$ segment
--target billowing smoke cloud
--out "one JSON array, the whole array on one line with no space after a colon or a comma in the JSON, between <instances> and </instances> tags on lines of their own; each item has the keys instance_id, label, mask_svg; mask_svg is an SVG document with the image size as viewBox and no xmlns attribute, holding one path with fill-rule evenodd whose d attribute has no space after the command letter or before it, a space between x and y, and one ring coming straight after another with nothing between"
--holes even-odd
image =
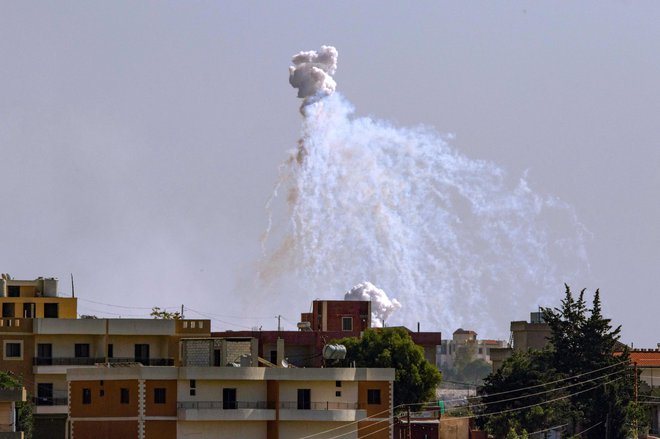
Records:
<instances>
[{"instance_id":1,"label":"billowing smoke cloud","mask_svg":"<svg viewBox=\"0 0 660 439\"><path fill-rule=\"evenodd\" d=\"M322 46L320 52L312 51L307 51L301 52L291 58L293 65L289 67L289 82L293 87L298 89L298 98L304 98L303 106L315 101L322 97L331 95L335 91L336 83L332 77L336 70L338 54L337 50L331 46Z\"/></svg>"},{"instance_id":2,"label":"billowing smoke cloud","mask_svg":"<svg viewBox=\"0 0 660 439\"><path fill-rule=\"evenodd\" d=\"M345 295L344 300L371 300L372 322L372 326L382 326L395 311L401 308L401 304L395 299L390 300L385 292L369 282L364 282L354 286Z\"/></svg>"},{"instance_id":3,"label":"billowing smoke cloud","mask_svg":"<svg viewBox=\"0 0 660 439\"><path fill-rule=\"evenodd\" d=\"M261 292L294 310L316 298L330 298L354 283L354 279L369 279L403 303L401 309L389 317L388 324L409 326L421 321L429 329L450 332L459 327L469 328L487 336L504 335L511 320L541 305L549 306L563 290L563 282L569 283L589 270L582 229L571 207L552 196L536 193L523 177L511 178L504 169L490 162L468 158L449 143L452 138L425 128L401 128L384 121L355 115L352 105L338 93L331 93L335 84L326 73L335 71L336 50L325 47L320 54L306 51L294 57L291 82L299 87L301 97L320 97L304 105L302 135L298 147L281 169L277 191L284 192L288 210L269 205L272 220L264 242L265 257L260 268Z\"/></svg>"}]
</instances>

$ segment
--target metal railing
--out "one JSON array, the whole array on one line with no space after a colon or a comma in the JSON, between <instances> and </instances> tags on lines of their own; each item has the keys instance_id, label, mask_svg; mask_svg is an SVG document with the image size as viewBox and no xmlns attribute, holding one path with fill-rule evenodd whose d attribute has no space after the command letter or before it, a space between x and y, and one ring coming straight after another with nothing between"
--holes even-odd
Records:
<instances>
[{"instance_id":1,"label":"metal railing","mask_svg":"<svg viewBox=\"0 0 660 439\"><path fill-rule=\"evenodd\" d=\"M216 409L221 410L244 409L275 409L275 403L266 401L186 401L177 403L177 408L186 409Z\"/></svg>"},{"instance_id":2,"label":"metal railing","mask_svg":"<svg viewBox=\"0 0 660 439\"><path fill-rule=\"evenodd\" d=\"M68 397L41 397L37 396L33 398L33 403L38 406L57 406L68 405Z\"/></svg>"},{"instance_id":3,"label":"metal railing","mask_svg":"<svg viewBox=\"0 0 660 439\"><path fill-rule=\"evenodd\" d=\"M282 401L278 404L272 401L186 401L177 403L177 408L186 409L226 410L239 409L275 409L277 405L282 409L309 410L356 410L360 408L358 403L323 401L308 402L288 401Z\"/></svg>"},{"instance_id":4,"label":"metal railing","mask_svg":"<svg viewBox=\"0 0 660 439\"><path fill-rule=\"evenodd\" d=\"M282 401L280 404L280 408L285 409L312 410L356 410L360 407L357 402L353 403L345 402L321 401Z\"/></svg>"},{"instance_id":5,"label":"metal railing","mask_svg":"<svg viewBox=\"0 0 660 439\"><path fill-rule=\"evenodd\" d=\"M38 366L50 366L93 365L99 363L105 363L106 359L103 357L33 357L33 365ZM112 364L131 363L139 363L145 366L174 366L174 358L152 358L148 359L131 357L125 357L121 358L114 357L108 358L108 362Z\"/></svg>"}]
</instances>

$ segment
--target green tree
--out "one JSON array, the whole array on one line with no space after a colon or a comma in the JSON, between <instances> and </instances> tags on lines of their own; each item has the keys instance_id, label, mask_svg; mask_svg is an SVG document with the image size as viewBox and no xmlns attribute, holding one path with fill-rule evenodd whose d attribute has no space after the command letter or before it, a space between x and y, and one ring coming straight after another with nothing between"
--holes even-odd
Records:
<instances>
[{"instance_id":1,"label":"green tree","mask_svg":"<svg viewBox=\"0 0 660 439\"><path fill-rule=\"evenodd\" d=\"M575 300L568 285L566 285L565 296L559 308L551 309L543 309L543 316L551 330L550 342L552 346L551 363L560 375L568 377L601 371L585 377L591 379L601 376L601 380L586 382L572 389L571 405L572 413L571 425L574 433L591 428L580 437L593 438L622 438L626 436L631 426L628 414L636 412L628 408L632 401L634 389L634 378L630 372L628 348L617 353L618 342L621 327L611 328L611 320L603 317L599 289L595 292L591 309L587 308L584 298L584 288Z\"/></svg>"},{"instance_id":2,"label":"green tree","mask_svg":"<svg viewBox=\"0 0 660 439\"><path fill-rule=\"evenodd\" d=\"M162 310L158 307L153 307L150 314L154 319L158 319L179 320L183 318L180 312L169 312L165 310Z\"/></svg>"},{"instance_id":3,"label":"green tree","mask_svg":"<svg viewBox=\"0 0 660 439\"><path fill-rule=\"evenodd\" d=\"M592 307L588 308L584 298L585 289L575 298L567 285L565 295L559 308L543 309L543 316L551 331L548 348L543 351L518 352L505 362L501 369L489 376L480 392L484 405L477 407L483 417L478 421L499 438L504 438L511 431L517 434L537 431L557 425L566 425L569 434L577 434L582 438L625 438L642 412L632 403L634 379L629 366L629 354L626 348L621 351L619 341L620 327L612 328L609 319L603 318L599 290L595 292Z\"/></svg>"},{"instance_id":4,"label":"green tree","mask_svg":"<svg viewBox=\"0 0 660 439\"><path fill-rule=\"evenodd\" d=\"M430 401L435 399L435 389L441 380L441 375L435 366L425 360L423 348L415 344L405 328L377 328L366 330L361 338L349 337L336 341L336 343L343 344L347 349L346 359L342 362L344 366L355 363L358 367L395 368L394 394L394 406Z\"/></svg>"},{"instance_id":5,"label":"green tree","mask_svg":"<svg viewBox=\"0 0 660 439\"><path fill-rule=\"evenodd\" d=\"M524 352L516 351L498 370L485 379L483 387L478 390L482 397L479 405L475 406L475 412L482 416L476 419L478 424L487 430L497 438L526 437L527 433L542 430L550 426L561 425L567 411L567 402L561 399L566 393L552 384L544 385L542 383L555 383L559 377L549 361L551 354L550 350ZM554 399L558 400L552 403L546 402Z\"/></svg>"},{"instance_id":6,"label":"green tree","mask_svg":"<svg viewBox=\"0 0 660 439\"><path fill-rule=\"evenodd\" d=\"M33 410L32 403L29 399L25 402L20 401L16 403L18 417L17 422L17 431L24 431L24 439L32 439L33 421ZM23 387L20 379L4 371L0 371L0 389L10 389Z\"/></svg>"}]
</instances>

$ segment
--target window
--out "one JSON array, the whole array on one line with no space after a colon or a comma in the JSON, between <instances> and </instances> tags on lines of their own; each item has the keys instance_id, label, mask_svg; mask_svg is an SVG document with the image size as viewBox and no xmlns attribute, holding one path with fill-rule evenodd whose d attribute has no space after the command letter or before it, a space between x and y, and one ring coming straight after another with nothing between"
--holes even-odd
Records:
<instances>
[{"instance_id":1,"label":"window","mask_svg":"<svg viewBox=\"0 0 660 439\"><path fill-rule=\"evenodd\" d=\"M223 409L237 409L236 388L223 388Z\"/></svg>"},{"instance_id":2,"label":"window","mask_svg":"<svg viewBox=\"0 0 660 439\"><path fill-rule=\"evenodd\" d=\"M8 297L20 297L20 286L13 285L15 286L7 286L7 293Z\"/></svg>"},{"instance_id":3,"label":"window","mask_svg":"<svg viewBox=\"0 0 660 439\"><path fill-rule=\"evenodd\" d=\"M479 347L481 348L478 348L478 354L482 354L483 352L483 348Z\"/></svg>"},{"instance_id":4,"label":"window","mask_svg":"<svg viewBox=\"0 0 660 439\"><path fill-rule=\"evenodd\" d=\"M335 394L336 397L341 397L341 391L336 391Z\"/></svg>"},{"instance_id":5,"label":"window","mask_svg":"<svg viewBox=\"0 0 660 439\"><path fill-rule=\"evenodd\" d=\"M37 365L52 365L52 344L48 343L37 343Z\"/></svg>"},{"instance_id":6,"label":"window","mask_svg":"<svg viewBox=\"0 0 660 439\"><path fill-rule=\"evenodd\" d=\"M113 344L108 344L107 347L107 356L108 358L112 358L114 355L114 349Z\"/></svg>"},{"instance_id":7,"label":"window","mask_svg":"<svg viewBox=\"0 0 660 439\"><path fill-rule=\"evenodd\" d=\"M302 410L309 410L311 407L311 389L297 389L297 409Z\"/></svg>"},{"instance_id":8,"label":"window","mask_svg":"<svg viewBox=\"0 0 660 439\"><path fill-rule=\"evenodd\" d=\"M5 342L5 358L21 359L22 355L22 342Z\"/></svg>"},{"instance_id":9,"label":"window","mask_svg":"<svg viewBox=\"0 0 660 439\"><path fill-rule=\"evenodd\" d=\"M37 383L37 405L53 405L53 383Z\"/></svg>"},{"instance_id":10,"label":"window","mask_svg":"<svg viewBox=\"0 0 660 439\"><path fill-rule=\"evenodd\" d=\"M120 404L129 404L129 389L127 388L120 388Z\"/></svg>"},{"instance_id":11,"label":"window","mask_svg":"<svg viewBox=\"0 0 660 439\"><path fill-rule=\"evenodd\" d=\"M76 344L75 345L75 357L78 358L88 358L90 353L90 351L89 344L83 343L78 343Z\"/></svg>"},{"instance_id":12,"label":"window","mask_svg":"<svg viewBox=\"0 0 660 439\"><path fill-rule=\"evenodd\" d=\"M277 364L277 351L275 350L270 350L270 362L274 364Z\"/></svg>"},{"instance_id":13,"label":"window","mask_svg":"<svg viewBox=\"0 0 660 439\"><path fill-rule=\"evenodd\" d=\"M342 387L342 382L340 381L336 381L336 387Z\"/></svg>"},{"instance_id":14,"label":"window","mask_svg":"<svg viewBox=\"0 0 660 439\"><path fill-rule=\"evenodd\" d=\"M5 318L13 318L15 315L15 304L13 303L3 303L2 306L2 317Z\"/></svg>"},{"instance_id":15,"label":"window","mask_svg":"<svg viewBox=\"0 0 660 439\"><path fill-rule=\"evenodd\" d=\"M44 318L58 318L59 316L59 310L58 303L45 303L44 306Z\"/></svg>"},{"instance_id":16,"label":"window","mask_svg":"<svg viewBox=\"0 0 660 439\"><path fill-rule=\"evenodd\" d=\"M143 364L144 365L149 365L149 344L135 344L134 352L135 354L135 361Z\"/></svg>"},{"instance_id":17,"label":"window","mask_svg":"<svg viewBox=\"0 0 660 439\"><path fill-rule=\"evenodd\" d=\"M166 389L164 388L155 388L154 391L154 403L159 404L165 404L166 402Z\"/></svg>"},{"instance_id":18,"label":"window","mask_svg":"<svg viewBox=\"0 0 660 439\"><path fill-rule=\"evenodd\" d=\"M447 345L443 344L442 346L441 344L440 350L440 354L442 355L446 355L447 353Z\"/></svg>"},{"instance_id":19,"label":"window","mask_svg":"<svg viewBox=\"0 0 660 439\"><path fill-rule=\"evenodd\" d=\"M195 396L196 394L196 380L192 379L194 380L190 380L189 387L190 385L190 396Z\"/></svg>"},{"instance_id":20,"label":"window","mask_svg":"<svg viewBox=\"0 0 660 439\"><path fill-rule=\"evenodd\" d=\"M91 389L87 388L83 388L82 391L82 403L88 405L86 404L91 404L92 394Z\"/></svg>"},{"instance_id":21,"label":"window","mask_svg":"<svg viewBox=\"0 0 660 439\"><path fill-rule=\"evenodd\" d=\"M353 329L353 318L351 317L342 317L342 331L352 331Z\"/></svg>"},{"instance_id":22,"label":"window","mask_svg":"<svg viewBox=\"0 0 660 439\"><path fill-rule=\"evenodd\" d=\"M381 393L380 389L368 389L367 396L367 403L370 404L381 404Z\"/></svg>"},{"instance_id":23,"label":"window","mask_svg":"<svg viewBox=\"0 0 660 439\"><path fill-rule=\"evenodd\" d=\"M23 306L23 318L35 318L36 316L36 307L35 303L24 303Z\"/></svg>"},{"instance_id":24,"label":"window","mask_svg":"<svg viewBox=\"0 0 660 439\"><path fill-rule=\"evenodd\" d=\"M217 367L221 365L221 350L219 349L215 349L214 352L214 361L213 365Z\"/></svg>"}]
</instances>

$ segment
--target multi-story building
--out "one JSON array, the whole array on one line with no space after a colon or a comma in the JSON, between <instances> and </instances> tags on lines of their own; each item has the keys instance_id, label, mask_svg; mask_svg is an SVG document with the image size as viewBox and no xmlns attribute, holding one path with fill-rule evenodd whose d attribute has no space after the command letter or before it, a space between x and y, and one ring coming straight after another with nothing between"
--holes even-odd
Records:
<instances>
[{"instance_id":1,"label":"multi-story building","mask_svg":"<svg viewBox=\"0 0 660 439\"><path fill-rule=\"evenodd\" d=\"M540 312L532 312L530 315L530 322L522 321L512 321L510 325L511 335L509 346L505 347L491 349L491 358L493 365L493 371L496 371L512 354L514 350L525 352L531 349L542 349L548 344L551 333L549 325L544 321Z\"/></svg>"},{"instance_id":2,"label":"multi-story building","mask_svg":"<svg viewBox=\"0 0 660 439\"><path fill-rule=\"evenodd\" d=\"M182 351L196 355L195 359L183 359L183 364L194 363L198 365L179 367L114 367L110 364L92 368L69 369L68 376L70 398L69 429L70 439L132 437L145 439L237 437L255 439L299 438L312 435L318 439L334 437L353 438L367 437L378 439L391 438L394 369L334 368L230 367L214 366L213 347L223 345L222 339L209 339ZM256 341L244 340L248 352L257 345ZM225 344L219 355L226 356L231 349Z\"/></svg>"},{"instance_id":3,"label":"multi-story building","mask_svg":"<svg viewBox=\"0 0 660 439\"><path fill-rule=\"evenodd\" d=\"M0 338L2 345L1 368L21 378L35 404L34 413L34 439L49 438L63 439L68 407L68 389L66 379L66 370L103 363L122 364L135 362L148 366L174 366L179 360L179 339L184 338L210 336L210 320L116 319L77 319L77 300L72 297L58 297L57 292L57 280L40 278L33 281L15 280L4 274L0 282L0 301L3 307L3 317L0 321Z\"/></svg>"},{"instance_id":4,"label":"multi-story building","mask_svg":"<svg viewBox=\"0 0 660 439\"><path fill-rule=\"evenodd\" d=\"M649 409L650 432L655 435L660 434L660 397L658 391L660 387L660 344L657 349L635 349L630 352L630 363L639 369L640 390L650 391L651 395L639 397L645 407Z\"/></svg>"},{"instance_id":5,"label":"multi-story building","mask_svg":"<svg viewBox=\"0 0 660 439\"><path fill-rule=\"evenodd\" d=\"M502 340L478 339L475 331L460 328L453 332L452 340L443 340L437 350L437 367L441 369L449 368L453 368L457 354L461 350L465 350L473 360L478 358L491 364L491 349L498 348L502 348L507 346L507 342Z\"/></svg>"},{"instance_id":6,"label":"multi-story building","mask_svg":"<svg viewBox=\"0 0 660 439\"><path fill-rule=\"evenodd\" d=\"M229 331L213 332L213 337L224 338L255 338L258 342L258 355L276 365L282 360L277 358L277 343L283 343L284 358L291 364L302 367L320 367L323 363L323 359L320 353L324 346L332 340L348 337L359 337L361 333L368 329L372 328L371 311L371 301L333 300L316 300L312 302L311 312L301 314L301 318L298 324L298 331L287 331L283 330L273 331ZM415 332L408 330L413 341L424 349L426 359L432 364L436 365L436 355L437 347L441 342L441 332Z\"/></svg>"}]
</instances>

